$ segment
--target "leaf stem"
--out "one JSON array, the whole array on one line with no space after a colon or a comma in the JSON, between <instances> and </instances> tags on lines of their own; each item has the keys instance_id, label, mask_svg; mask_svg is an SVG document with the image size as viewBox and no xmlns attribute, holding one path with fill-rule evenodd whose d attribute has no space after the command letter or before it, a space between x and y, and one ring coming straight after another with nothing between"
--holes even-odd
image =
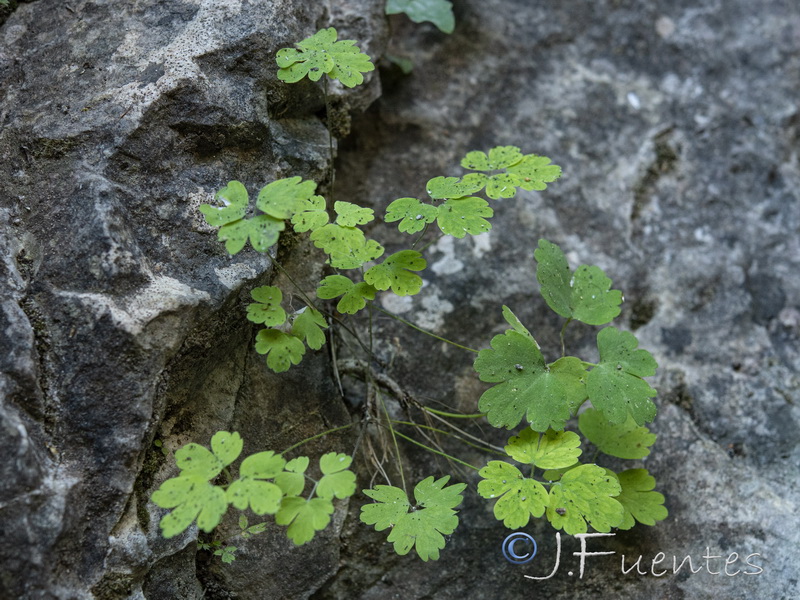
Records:
<instances>
[{"instance_id":1,"label":"leaf stem","mask_svg":"<svg viewBox=\"0 0 800 600\"><path fill-rule=\"evenodd\" d=\"M419 406L423 410L440 416L452 418L478 418L485 417L487 413L463 414L446 412L435 409L425 406Z\"/></svg>"},{"instance_id":2,"label":"leaf stem","mask_svg":"<svg viewBox=\"0 0 800 600\"><path fill-rule=\"evenodd\" d=\"M420 332L439 340L464 350L466 350L477 354L479 351L462 345L425 330L407 320L376 305L375 308L381 312L394 319Z\"/></svg>"},{"instance_id":3,"label":"leaf stem","mask_svg":"<svg viewBox=\"0 0 800 600\"><path fill-rule=\"evenodd\" d=\"M326 127L328 132L329 152L329 169L330 189L329 196L332 203L335 198L334 188L335 184L335 170L333 144L333 137L331 123L331 116L330 101L328 91L328 77L326 74L323 79L324 82L323 89L326 113Z\"/></svg>"},{"instance_id":4,"label":"leaf stem","mask_svg":"<svg viewBox=\"0 0 800 600\"><path fill-rule=\"evenodd\" d=\"M347 429L357 424L357 421L346 425L331 429L327 430L323 432L300 441L281 452L280 455L283 455L293 450L302 445L319 438L333 433Z\"/></svg>"},{"instance_id":5,"label":"leaf stem","mask_svg":"<svg viewBox=\"0 0 800 600\"><path fill-rule=\"evenodd\" d=\"M410 437L403 434L397 431L394 434L435 454L440 455L448 459L477 471L481 469L471 464L450 455L444 452L437 450L419 442Z\"/></svg>"},{"instance_id":6,"label":"leaf stem","mask_svg":"<svg viewBox=\"0 0 800 600\"><path fill-rule=\"evenodd\" d=\"M565 347L565 332L567 327L570 323L572 321L572 317L569 317L564 324L561 330L560 335L561 348L562 354L561 353L562 358L566 356Z\"/></svg>"},{"instance_id":7,"label":"leaf stem","mask_svg":"<svg viewBox=\"0 0 800 600\"><path fill-rule=\"evenodd\" d=\"M394 429L390 416L379 387L372 380L372 385L374 385L375 391L380 401L381 406L384 412L389 430L393 441L395 452L398 462L398 470L400 474L402 486L405 493L408 495L401 456L398 443L397 442L397 436L405 437Z\"/></svg>"}]
</instances>

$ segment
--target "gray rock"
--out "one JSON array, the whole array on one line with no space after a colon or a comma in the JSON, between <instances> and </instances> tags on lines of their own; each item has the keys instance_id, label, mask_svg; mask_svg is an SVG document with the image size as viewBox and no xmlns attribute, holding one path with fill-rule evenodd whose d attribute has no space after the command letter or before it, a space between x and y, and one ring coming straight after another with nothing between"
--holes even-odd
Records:
<instances>
[{"instance_id":1,"label":"gray rock","mask_svg":"<svg viewBox=\"0 0 800 600\"><path fill-rule=\"evenodd\" d=\"M0 598L516 598L533 594L555 598L792 598L798 593L798 420L800 337L798 110L800 14L794 4L775 0L716 2L530 2L499 0L457 2L454 35L393 16L391 53L412 58L415 70L406 78L388 63L355 91L335 87L332 123L340 135L352 130L340 153L335 197L381 209L396 197L423 195L429 177L461 174L458 162L466 151L510 144L551 157L566 174L548 190L494 203L493 231L486 237L434 243L420 296L379 302L434 332L478 348L505 327L499 307L507 303L534 332L548 356L556 357L560 323L537 295L532 253L540 236L561 244L572 261L599 264L626 295L620 326L633 330L658 361L658 444L644 463L656 477L671 514L664 523L589 541L589 550L616 554L588 557L583 577L578 579L577 540L562 535L562 566L551 580L530 581L551 571L557 546L553 529L540 520L526 528L541 545L535 563L511 566L499 551L507 532L475 492L476 477L414 447L402 447L409 480L448 474L469 484L458 529L435 564L394 555L384 537L357 522L363 494L340 507L331 526L311 545L294 548L276 526L241 544L230 567L196 549L196 528L168 541L160 537L151 492L176 469L154 441L170 452L190 441L205 443L219 428L240 431L247 453L283 447L349 420L363 390L345 378L353 402L341 402L327 353L318 353L290 372L274 376L252 350L253 329L242 317L251 287L273 281L270 257L246 251L230 259L196 209L232 178L245 182L252 194L272 179L297 174L326 184L328 161L319 85L284 85L275 78L274 52L330 24L377 58L388 44L382 1L344 0L328 3L199 1L182 3L23 3L0 28L0 224L0 420L3 484L0 488ZM474 375L471 355L381 318L376 319L376 349L389 375L419 399L473 413L483 388ZM287 238L280 259L309 291L322 272L320 254L301 238ZM595 331L575 324L567 332L569 351L592 357ZM308 454L352 450L355 434L307 444ZM620 572L621 560L646 570L662 551L664 577ZM376 225L373 232L392 252L408 242L396 230ZM672 574L672 559L688 556L704 572ZM735 551L737 576L713 575ZM502 446L509 433L483 426L479 432ZM472 465L488 460L482 453L455 446ZM222 537L236 531L233 510L220 527Z\"/></svg>"}]
</instances>

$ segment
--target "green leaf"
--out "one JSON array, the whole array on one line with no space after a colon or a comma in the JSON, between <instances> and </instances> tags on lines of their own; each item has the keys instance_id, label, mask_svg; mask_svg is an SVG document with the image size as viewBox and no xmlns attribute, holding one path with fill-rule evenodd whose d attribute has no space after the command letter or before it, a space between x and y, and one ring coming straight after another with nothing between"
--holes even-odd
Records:
<instances>
[{"instance_id":1,"label":"green leaf","mask_svg":"<svg viewBox=\"0 0 800 600\"><path fill-rule=\"evenodd\" d=\"M579 427L584 436L602 452L608 455L626 459L642 459L651 453L649 448L655 441L657 436L651 433L648 428L638 426L632 416L628 415L625 423L617 424L609 422L600 411L594 408L589 408L579 416Z\"/></svg>"},{"instance_id":2,"label":"green leaf","mask_svg":"<svg viewBox=\"0 0 800 600\"><path fill-rule=\"evenodd\" d=\"M239 518L238 524L240 529L244 531L245 530L247 529L248 525L248 520L245 514L241 514Z\"/></svg>"},{"instance_id":3,"label":"green leaf","mask_svg":"<svg viewBox=\"0 0 800 600\"><path fill-rule=\"evenodd\" d=\"M518 332L509 330L505 333L494 337L491 342L491 349L480 350L474 366L482 381L499 384L484 392L479 401L479 411L487 413L487 417L492 426L512 428L518 425L525 414L533 430L542 431L549 429L562 430L566 422L586 397L586 391L584 383L585 371L580 360L573 357L565 357L547 366L537 344L533 339Z\"/></svg>"},{"instance_id":4,"label":"green leaf","mask_svg":"<svg viewBox=\"0 0 800 600\"><path fill-rule=\"evenodd\" d=\"M431 198L437 199L454 198L462 198L478 192L484 187L486 178L485 176L477 174L469 174L460 179L456 177L435 177L427 182L426 189Z\"/></svg>"},{"instance_id":5,"label":"green leaf","mask_svg":"<svg viewBox=\"0 0 800 600\"><path fill-rule=\"evenodd\" d=\"M303 456L291 460L284 466L285 470L277 475L274 480L276 484L280 487L285 496L299 496L303 492L305 485L305 478L304 474L308 466L309 461L308 457Z\"/></svg>"},{"instance_id":6,"label":"green leaf","mask_svg":"<svg viewBox=\"0 0 800 600\"><path fill-rule=\"evenodd\" d=\"M623 520L617 527L624 530L632 528L635 524L634 520L646 525L654 525L658 521L664 520L668 515L667 509L663 506L665 499L663 495L653 490L657 481L645 469L630 469L617 474L622 491L615 499L623 506L625 513Z\"/></svg>"},{"instance_id":7,"label":"green leaf","mask_svg":"<svg viewBox=\"0 0 800 600\"><path fill-rule=\"evenodd\" d=\"M401 221L398 226L399 231L410 234L419 232L428 224L434 222L438 215L438 211L437 207L420 202L417 198L400 198L390 203L386 210L385 222L390 222Z\"/></svg>"},{"instance_id":8,"label":"green leaf","mask_svg":"<svg viewBox=\"0 0 800 600\"><path fill-rule=\"evenodd\" d=\"M452 3L448 0L387 0L385 12L389 14L405 13L413 22L418 23L428 21L432 23L444 33L449 34L453 32L455 25L455 20L452 8Z\"/></svg>"},{"instance_id":9,"label":"green leaf","mask_svg":"<svg viewBox=\"0 0 800 600\"><path fill-rule=\"evenodd\" d=\"M491 229L491 224L483 218L489 218L493 216L493 211L483 198L472 197L449 199L439 206L437 221L439 226L443 233L462 239L466 234L475 235L487 232Z\"/></svg>"},{"instance_id":10,"label":"green leaf","mask_svg":"<svg viewBox=\"0 0 800 600\"><path fill-rule=\"evenodd\" d=\"M337 217L336 223L344 227L355 227L358 225L363 225L370 222L374 219L374 211L369 208L363 208L348 202L336 201L334 205L334 209L338 216Z\"/></svg>"},{"instance_id":11,"label":"green leaf","mask_svg":"<svg viewBox=\"0 0 800 600\"><path fill-rule=\"evenodd\" d=\"M366 301L374 299L377 290L371 285L364 282L354 283L347 277L340 275L332 275L324 278L321 282L317 290L317 297L324 299L330 299L342 296L341 300L337 303L337 310L342 313L349 314L355 314L366 306Z\"/></svg>"},{"instance_id":12,"label":"green leaf","mask_svg":"<svg viewBox=\"0 0 800 600\"><path fill-rule=\"evenodd\" d=\"M220 556L223 563L230 564L235 561L235 553L238 547L232 546L226 546L226 547L215 551L214 554L216 556Z\"/></svg>"},{"instance_id":13,"label":"green leaf","mask_svg":"<svg viewBox=\"0 0 800 600\"><path fill-rule=\"evenodd\" d=\"M535 341L531 333L521 322L511 310L507 306L503 305L502 310L503 317L512 328L519 333Z\"/></svg>"},{"instance_id":14,"label":"green leaf","mask_svg":"<svg viewBox=\"0 0 800 600\"><path fill-rule=\"evenodd\" d=\"M580 436L573 432L548 430L544 434L540 434L527 427L517 436L511 437L508 444L505 448L506 453L518 462L533 465L542 469L557 469L569 467L575 463L581 454L580 446L581 442Z\"/></svg>"},{"instance_id":15,"label":"green leaf","mask_svg":"<svg viewBox=\"0 0 800 600\"><path fill-rule=\"evenodd\" d=\"M601 325L609 322L619 315L622 296L620 290L609 290L612 282L599 267L581 265L573 274L562 251L558 246L542 239L539 243L539 248L533 253L537 261L537 279L540 283L542 295L550 308L563 317L577 320L592 325Z\"/></svg>"},{"instance_id":16,"label":"green leaf","mask_svg":"<svg viewBox=\"0 0 800 600\"><path fill-rule=\"evenodd\" d=\"M317 497L308 500L298 497L287 497L282 500L280 508L276 514L275 520L278 525L288 525L287 535L297 546L302 545L313 539L316 532L325 529L330 521L330 515L335 511L331 500Z\"/></svg>"},{"instance_id":17,"label":"green leaf","mask_svg":"<svg viewBox=\"0 0 800 600\"><path fill-rule=\"evenodd\" d=\"M295 318L292 326L291 335L304 340L311 349L318 350L323 346L326 340L323 330L327 329L328 325L322 314L312 308L305 307Z\"/></svg>"},{"instance_id":18,"label":"green leaf","mask_svg":"<svg viewBox=\"0 0 800 600\"><path fill-rule=\"evenodd\" d=\"M330 264L335 268L347 269L358 268L366 262L380 257L384 251L383 247L373 240L366 240L362 231L354 227L345 227L338 224L328 224L314 231L310 237L316 247L323 249L330 257Z\"/></svg>"},{"instance_id":19,"label":"green leaf","mask_svg":"<svg viewBox=\"0 0 800 600\"><path fill-rule=\"evenodd\" d=\"M274 329L263 329L257 333L255 349L258 353L267 355L267 364L269 368L278 373L287 371L292 366L300 363L305 352L305 347L301 341L293 336Z\"/></svg>"},{"instance_id":20,"label":"green leaf","mask_svg":"<svg viewBox=\"0 0 800 600\"><path fill-rule=\"evenodd\" d=\"M550 158L531 154L524 156L522 160L507 168L507 172L511 175L517 176L519 180L518 186L526 190L535 190L540 191L546 189L546 184L554 181L560 178L561 174L561 167L551 164Z\"/></svg>"},{"instance_id":21,"label":"green leaf","mask_svg":"<svg viewBox=\"0 0 800 600\"><path fill-rule=\"evenodd\" d=\"M215 206L207 204L200 205L199 209L204 216L207 223L212 226L217 227L240 220L244 217L248 206L248 194L246 189L243 184L238 181L231 181L215 195L215 199L223 205L221 206Z\"/></svg>"},{"instance_id":22,"label":"green leaf","mask_svg":"<svg viewBox=\"0 0 800 600\"><path fill-rule=\"evenodd\" d=\"M183 474L178 477L166 480L152 495L153 502L162 508L174 509L160 520L160 527L165 538L171 538L187 529L196 519L199 528L204 531L209 532L218 525L227 509L228 505L224 490L219 487L210 484L202 475L192 474Z\"/></svg>"},{"instance_id":23,"label":"green leaf","mask_svg":"<svg viewBox=\"0 0 800 600\"><path fill-rule=\"evenodd\" d=\"M281 179L273 182L264 187L259 193L256 205L261 211L277 219L290 219L305 206L305 203L310 201L314 194L317 184L312 181L303 181L300 176Z\"/></svg>"},{"instance_id":24,"label":"green leaf","mask_svg":"<svg viewBox=\"0 0 800 600\"><path fill-rule=\"evenodd\" d=\"M360 520L369 525L374 525L377 532L393 527L387 541L393 543L395 552L400 555L408 554L413 547L423 561L439 559L439 552L445 545L444 535L450 535L459 524L454 508L462 502L462 493L467 484L456 484L445 487L450 476L446 476L436 481L430 476L416 485L414 492L417 505L412 507L405 493L401 489L391 486L379 485L363 492L377 502L362 506Z\"/></svg>"},{"instance_id":25,"label":"green leaf","mask_svg":"<svg viewBox=\"0 0 800 600\"><path fill-rule=\"evenodd\" d=\"M589 525L599 532L609 532L611 528L619 525L624 515L624 508L614 497L619 495L621 490L620 485L615 477L596 465L584 464L568 471L551 487L549 504L546 511L547 517L556 530L562 529L569 535L586 533Z\"/></svg>"},{"instance_id":26,"label":"green leaf","mask_svg":"<svg viewBox=\"0 0 800 600\"><path fill-rule=\"evenodd\" d=\"M317 487L316 492L319 497L330 499L334 497L341 499L349 497L355 493L356 487L356 477L354 473L348 469L352 461L350 456L340 453L332 452L324 455L320 458L320 468L323 475Z\"/></svg>"},{"instance_id":27,"label":"green leaf","mask_svg":"<svg viewBox=\"0 0 800 600\"><path fill-rule=\"evenodd\" d=\"M285 229L285 223L268 215L259 215L250 219L244 219L222 226L218 233L218 240L224 243L229 254L233 255L242 250L249 237L252 247L259 252L265 252L278 241L280 232Z\"/></svg>"},{"instance_id":28,"label":"green leaf","mask_svg":"<svg viewBox=\"0 0 800 600\"><path fill-rule=\"evenodd\" d=\"M214 479L223 469L237 458L243 446L243 441L237 432L231 433L224 431L219 431L212 436L211 444L212 450L210 451L202 445L191 443L184 446L175 453L176 464L182 472L180 476L196 476L206 480Z\"/></svg>"},{"instance_id":29,"label":"green leaf","mask_svg":"<svg viewBox=\"0 0 800 600\"><path fill-rule=\"evenodd\" d=\"M597 334L597 344L600 356L600 363L590 371L587 380L587 391L593 406L602 412L608 421L617 424L625 423L630 413L638 426L652 420L656 413L656 405L649 399L657 394L641 377L655 375L657 365L651 354L644 349L637 349L638 341L633 334L619 330L613 327L606 327Z\"/></svg>"},{"instance_id":30,"label":"green leaf","mask_svg":"<svg viewBox=\"0 0 800 600\"><path fill-rule=\"evenodd\" d=\"M361 52L352 40L337 41L337 30L332 27L320 31L312 36L296 44L297 48L285 48L278 51L276 60L279 67L278 78L288 83L292 83L298 81L307 75L311 81L318 81L323 74L327 74L331 79L336 79L350 89L364 82L362 73L373 71L374 67L369 56Z\"/></svg>"},{"instance_id":31,"label":"green leaf","mask_svg":"<svg viewBox=\"0 0 800 600\"><path fill-rule=\"evenodd\" d=\"M283 494L281 488L274 483L264 480L273 479L281 473L286 461L280 456L271 451L265 451L245 458L240 469L240 478L231 484L226 493L227 501L237 509L244 510L250 507L254 513L259 515L276 513L279 508ZM246 528L246 523L242 528Z\"/></svg>"},{"instance_id":32,"label":"green leaf","mask_svg":"<svg viewBox=\"0 0 800 600\"><path fill-rule=\"evenodd\" d=\"M548 495L543 485L533 479L525 478L519 470L511 464L500 461L490 461L487 466L479 471L479 475L485 479L478 484L478 494L487 499L498 498L493 510L496 519L502 520L505 526L512 529L517 529L527 525L531 516L538 518L544 514L548 501Z\"/></svg>"},{"instance_id":33,"label":"green leaf","mask_svg":"<svg viewBox=\"0 0 800 600\"><path fill-rule=\"evenodd\" d=\"M461 162L461 166L468 169L480 171L487 171L504 169L522 160L523 156L518 147L512 146L499 146L490 150L488 155L480 151L475 151L469 152Z\"/></svg>"},{"instance_id":34,"label":"green leaf","mask_svg":"<svg viewBox=\"0 0 800 600\"><path fill-rule=\"evenodd\" d=\"M251 291L252 298L258 302L248 304L247 315L247 319L254 323L265 324L268 326L277 326L283 324L286 320L286 313L280 305L282 301L282 293L279 288L272 286L260 286Z\"/></svg>"},{"instance_id":35,"label":"green leaf","mask_svg":"<svg viewBox=\"0 0 800 600\"><path fill-rule=\"evenodd\" d=\"M292 216L291 221L295 231L299 233L309 231L314 231L322 227L328 223L329 217L326 208L325 199L321 196L315 195L308 199L301 202L297 207L296 213Z\"/></svg>"},{"instance_id":36,"label":"green leaf","mask_svg":"<svg viewBox=\"0 0 800 600\"><path fill-rule=\"evenodd\" d=\"M388 256L381 264L371 267L364 275L364 280L378 290L386 290L391 287L392 291L399 296L416 295L420 291L423 279L412 271L422 271L428 264L419 252L411 250L404 250Z\"/></svg>"}]
</instances>

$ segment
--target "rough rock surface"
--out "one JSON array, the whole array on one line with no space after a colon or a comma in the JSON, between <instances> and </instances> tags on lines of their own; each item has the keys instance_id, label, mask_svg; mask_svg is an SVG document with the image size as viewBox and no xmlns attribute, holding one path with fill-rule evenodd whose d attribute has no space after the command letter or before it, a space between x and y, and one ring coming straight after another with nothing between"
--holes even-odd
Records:
<instances>
[{"instance_id":1,"label":"rough rock surface","mask_svg":"<svg viewBox=\"0 0 800 600\"><path fill-rule=\"evenodd\" d=\"M559 243L574 261L601 265L627 297L621 321L659 360L658 444L646 463L666 496L671 517L657 526L590 541L589 550L618 553L588 558L583 579L578 578L575 540L564 536L561 569L547 581L530 581L551 571L556 544L551 528L539 522L528 529L540 543L539 559L524 568L507 564L499 550L506 532L486 503L467 493L460 527L437 563L395 557L381 535L357 524L357 501L317 542L297 549L272 530L243 544L237 561L228 567L196 551L196 532L163 541L149 494L172 471L154 440L171 450L224 428L241 431L248 452L287 445L348 420L323 352L283 376L271 375L251 348L253 329L240 317L250 287L269 281L270 258L248 251L230 260L195 210L231 178L247 182L251 192L272 179L295 174L324 182L328 160L320 92L314 84L285 86L275 79L274 52L331 23L375 57L383 53L388 34L380 0L315 1L57 2L22 3L0 29L0 266L0 457L0 598L517 598L532 595L554 598L793 598L798 595L800 358L800 116L795 95L800 86L800 10L792 0L532 2L525 0L457 0L454 35L393 16L391 51L415 62L410 77L385 64L382 97L354 125L338 166L337 197L381 208L396 197L421 195L430 176L460 174L457 161L469 150L512 144L550 157L565 168L565 177L545 192L497 202L493 232L476 240L443 241L432 247L422 295L388 306L417 323L473 347L483 347L502 327L500 304L509 304L547 349L557 343L560 325L535 294L532 252L539 236ZM468 355L380 319L379 346L394 376L418 396L472 412L480 392ZM336 92L340 114L365 110L382 92L376 73L362 89ZM745 555L765 570L759 575L712 575L705 570L705 554L742 557L728 571L747 570ZM283 250L287 264L309 280L321 270L303 243ZM664 577L620 573L620 554L648 566L659 551L666 555ZM452 472L446 463L409 450L415 476ZM567 338L573 352L591 352L592 329L573 326ZM672 558L689 554L704 572L671 574ZM336 440L310 446L309 453L337 447ZM374 233L399 244L403 239L376 227ZM724 570L724 560L714 559L710 570Z\"/></svg>"}]
</instances>

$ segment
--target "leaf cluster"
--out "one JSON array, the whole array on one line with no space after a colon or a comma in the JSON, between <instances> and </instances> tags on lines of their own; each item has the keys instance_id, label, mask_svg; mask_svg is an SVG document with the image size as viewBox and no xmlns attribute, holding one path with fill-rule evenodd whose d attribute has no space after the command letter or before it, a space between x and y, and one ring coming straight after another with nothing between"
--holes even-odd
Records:
<instances>
[{"instance_id":1,"label":"leaf cluster","mask_svg":"<svg viewBox=\"0 0 800 600\"><path fill-rule=\"evenodd\" d=\"M156 506L173 510L162 517L160 527L164 538L171 538L183 532L196 521L199 529L209 532L219 524L230 505L242 511L249 509L256 515L274 515L277 524L287 526L287 535L297 546L312 540L315 533L327 527L334 509L333 498L345 499L355 492L355 475L350 469L352 457L334 452L324 454L319 461L320 479L315 479L306 473L310 461L307 456L288 460L270 450L247 456L240 465L238 478L225 485L214 483L223 470L238 458L244 444L238 433L219 431L211 438L211 450L193 442L184 446L174 454L181 474L163 482L151 497ZM249 526L246 516L241 514L239 522L242 537L246 538L264 531L264 523ZM212 545L206 549L214 549L224 562L231 562L237 547ZM307 498L303 496L307 480L316 484Z\"/></svg>"}]
</instances>

